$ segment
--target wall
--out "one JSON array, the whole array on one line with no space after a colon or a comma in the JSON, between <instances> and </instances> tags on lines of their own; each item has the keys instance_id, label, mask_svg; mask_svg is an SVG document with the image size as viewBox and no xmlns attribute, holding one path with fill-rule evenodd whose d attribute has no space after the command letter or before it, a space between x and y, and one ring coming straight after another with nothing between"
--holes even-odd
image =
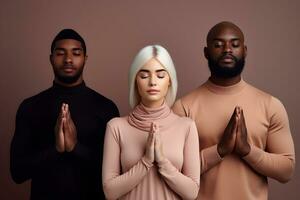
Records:
<instances>
[{"instance_id":1,"label":"wall","mask_svg":"<svg viewBox=\"0 0 300 200\"><path fill-rule=\"evenodd\" d=\"M14 129L15 114L19 104L25 98L33 95L51 86L53 78L53 74L49 61L50 44L57 32L64 28L75 28L86 40L89 58L85 69L84 76L87 84L94 89L115 101L124 116L129 110L127 95L127 73L133 58L139 49L148 44L160 43L170 51L176 65L179 79L179 91L178 96L185 94L205 81L209 75L206 61L203 55L206 34L213 25L224 20L232 21L241 27L245 34L248 47L248 54L245 70L243 74L245 80L281 99L285 106L289 115L291 128L297 152L299 152L300 126L297 122L300 117L299 106L299 76L300 72L299 57L300 15L298 11L300 7L300 1L294 0L277 0L253 1L231 0L224 1L210 0L192 0L188 1L172 0L154 0L150 1L130 0L125 1L107 0L93 0L85 1L81 0L65 1L45 0L33 1L1 0L0 13L0 51L1 61L0 70L1 74L0 85L1 98L0 111L0 178L0 199L28 199L29 193L29 183L18 185L12 182L9 172L9 148ZM300 195L296 188L300 183L300 172L298 164L293 180L286 184L281 184L270 179L270 199L299 199Z\"/></svg>"}]
</instances>

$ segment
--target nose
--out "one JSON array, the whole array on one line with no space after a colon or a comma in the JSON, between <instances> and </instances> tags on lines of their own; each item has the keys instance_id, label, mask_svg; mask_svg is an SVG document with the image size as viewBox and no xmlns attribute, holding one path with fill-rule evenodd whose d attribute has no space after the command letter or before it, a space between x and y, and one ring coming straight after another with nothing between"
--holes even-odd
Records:
<instances>
[{"instance_id":1,"label":"nose","mask_svg":"<svg viewBox=\"0 0 300 200\"><path fill-rule=\"evenodd\" d=\"M232 53L232 48L230 44L229 43L225 43L224 50L225 53Z\"/></svg>"},{"instance_id":2,"label":"nose","mask_svg":"<svg viewBox=\"0 0 300 200\"><path fill-rule=\"evenodd\" d=\"M68 53L65 55L64 62L67 63L72 63L72 55Z\"/></svg>"},{"instance_id":3,"label":"nose","mask_svg":"<svg viewBox=\"0 0 300 200\"><path fill-rule=\"evenodd\" d=\"M153 74L150 78L149 83L150 86L153 87L151 86L156 86L157 84L156 76L154 75Z\"/></svg>"}]
</instances>

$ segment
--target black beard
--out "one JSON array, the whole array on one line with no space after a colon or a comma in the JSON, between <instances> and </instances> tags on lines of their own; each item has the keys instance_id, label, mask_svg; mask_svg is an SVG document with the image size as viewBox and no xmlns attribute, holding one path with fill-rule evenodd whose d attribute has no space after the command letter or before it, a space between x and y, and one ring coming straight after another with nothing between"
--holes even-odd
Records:
<instances>
[{"instance_id":1,"label":"black beard","mask_svg":"<svg viewBox=\"0 0 300 200\"><path fill-rule=\"evenodd\" d=\"M66 84L70 84L74 83L81 77L83 70L83 68L82 68L73 76L63 76L58 72L54 70L55 77L61 82Z\"/></svg>"},{"instance_id":2,"label":"black beard","mask_svg":"<svg viewBox=\"0 0 300 200\"><path fill-rule=\"evenodd\" d=\"M209 57L208 58L208 65L212 75L213 75L220 78L232 78L236 76L241 74L244 68L245 62L245 57L238 59L237 58L233 56L235 63L234 67L227 67L221 66L218 64L220 59L222 58L222 56L219 60L215 61Z\"/></svg>"}]
</instances>

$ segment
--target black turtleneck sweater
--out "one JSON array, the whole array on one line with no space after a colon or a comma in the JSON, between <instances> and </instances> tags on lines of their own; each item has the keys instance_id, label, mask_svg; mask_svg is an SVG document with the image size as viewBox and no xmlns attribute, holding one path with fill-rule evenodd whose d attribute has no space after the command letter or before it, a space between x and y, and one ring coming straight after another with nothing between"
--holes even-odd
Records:
<instances>
[{"instance_id":1,"label":"black turtleneck sweater","mask_svg":"<svg viewBox=\"0 0 300 200\"><path fill-rule=\"evenodd\" d=\"M104 195L102 189L101 175L102 159L102 151L106 124L111 118L119 116L119 111L114 103L86 86L84 82L76 87L64 87L54 83L52 87L38 94L23 101L20 106L17 112L15 133L11 145L11 172L13 180L17 183L21 183L27 180L31 179L31 200L57 200L64 199L77 200L104 199ZM60 110L62 103L68 103L71 115L77 130L77 144L72 152L60 153L56 151L55 144L55 134L54 129Z\"/></svg>"}]
</instances>

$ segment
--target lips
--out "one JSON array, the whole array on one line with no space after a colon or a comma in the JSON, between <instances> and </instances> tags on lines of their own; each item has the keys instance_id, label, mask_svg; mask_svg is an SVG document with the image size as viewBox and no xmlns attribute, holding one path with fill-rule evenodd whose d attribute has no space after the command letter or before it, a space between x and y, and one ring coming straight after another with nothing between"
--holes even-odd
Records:
<instances>
[{"instance_id":1,"label":"lips","mask_svg":"<svg viewBox=\"0 0 300 200\"><path fill-rule=\"evenodd\" d=\"M222 57L221 58L220 60L225 63L231 63L235 61L235 58L233 56L229 55L226 55Z\"/></svg>"},{"instance_id":2,"label":"lips","mask_svg":"<svg viewBox=\"0 0 300 200\"><path fill-rule=\"evenodd\" d=\"M152 94L156 94L160 92L159 90L151 89L146 91L148 92L146 93Z\"/></svg>"},{"instance_id":3,"label":"lips","mask_svg":"<svg viewBox=\"0 0 300 200\"><path fill-rule=\"evenodd\" d=\"M73 72L75 69L74 70L73 66L63 66L62 69L64 72L69 73Z\"/></svg>"}]
</instances>

